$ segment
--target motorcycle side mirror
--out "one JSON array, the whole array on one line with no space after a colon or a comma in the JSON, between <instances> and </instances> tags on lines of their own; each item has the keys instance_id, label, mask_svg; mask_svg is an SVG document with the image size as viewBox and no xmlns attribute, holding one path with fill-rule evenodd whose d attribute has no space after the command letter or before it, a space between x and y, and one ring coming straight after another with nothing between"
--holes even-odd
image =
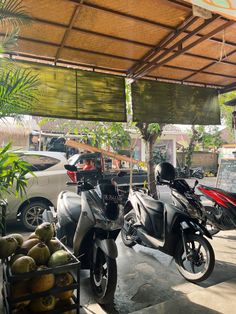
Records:
<instances>
[{"instance_id":1,"label":"motorcycle side mirror","mask_svg":"<svg viewBox=\"0 0 236 314\"><path fill-rule=\"evenodd\" d=\"M194 184L193 190L194 188L195 190L195 188L199 183L199 181L197 179Z\"/></svg>"},{"instance_id":2,"label":"motorcycle side mirror","mask_svg":"<svg viewBox=\"0 0 236 314\"><path fill-rule=\"evenodd\" d=\"M77 172L77 167L75 165L71 165L67 164L68 165L64 165L64 168L69 171L76 172Z\"/></svg>"},{"instance_id":3,"label":"motorcycle side mirror","mask_svg":"<svg viewBox=\"0 0 236 314\"><path fill-rule=\"evenodd\" d=\"M120 171L117 175L118 177L122 177L126 175L126 172L124 171Z\"/></svg>"}]
</instances>

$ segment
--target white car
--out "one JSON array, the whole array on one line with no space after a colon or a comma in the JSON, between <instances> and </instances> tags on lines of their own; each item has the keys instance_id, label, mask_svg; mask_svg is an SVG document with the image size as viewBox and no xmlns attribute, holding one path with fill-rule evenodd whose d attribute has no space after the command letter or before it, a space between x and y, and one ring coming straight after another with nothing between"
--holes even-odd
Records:
<instances>
[{"instance_id":1,"label":"white car","mask_svg":"<svg viewBox=\"0 0 236 314\"><path fill-rule=\"evenodd\" d=\"M7 199L8 203L6 220L9 222L14 222L18 219L23 225L23 226L29 230L34 230L36 226L42 222L42 213L45 209L49 209L50 206L56 207L58 194L63 190L70 190L75 191L75 187L66 186L66 182L70 180L64 167L64 165L68 163L64 153L43 151L29 151L19 152L15 152L20 155L22 160L26 161L32 165L31 171L33 171L36 176L35 177L29 174L27 175L29 179L26 191L27 195L24 196L23 199L18 198L13 194L8 194Z\"/></svg>"}]
</instances>

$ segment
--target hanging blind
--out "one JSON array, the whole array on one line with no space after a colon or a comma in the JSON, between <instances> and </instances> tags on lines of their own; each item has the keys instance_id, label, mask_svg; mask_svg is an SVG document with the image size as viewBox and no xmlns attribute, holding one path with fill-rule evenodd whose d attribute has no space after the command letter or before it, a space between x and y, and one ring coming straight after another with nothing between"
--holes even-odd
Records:
<instances>
[{"instance_id":1,"label":"hanging blind","mask_svg":"<svg viewBox=\"0 0 236 314\"><path fill-rule=\"evenodd\" d=\"M32 63L18 63L18 66L30 69L31 73L38 75L40 82L38 103L28 108L22 113L31 115L84 120L115 121L123 122L126 121L125 86L124 78L111 75L85 71L81 71Z\"/></svg>"},{"instance_id":2,"label":"hanging blind","mask_svg":"<svg viewBox=\"0 0 236 314\"><path fill-rule=\"evenodd\" d=\"M167 83L140 80L131 85L132 92L133 114L133 118L135 122L142 122L176 124L188 124L211 125L220 124L220 110L218 100L218 95L215 89Z\"/></svg>"}]
</instances>

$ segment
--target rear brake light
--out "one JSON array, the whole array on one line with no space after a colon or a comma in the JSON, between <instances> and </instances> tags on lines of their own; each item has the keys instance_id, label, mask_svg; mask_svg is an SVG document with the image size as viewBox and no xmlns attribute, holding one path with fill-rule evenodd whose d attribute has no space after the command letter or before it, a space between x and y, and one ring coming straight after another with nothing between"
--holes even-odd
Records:
<instances>
[{"instance_id":1,"label":"rear brake light","mask_svg":"<svg viewBox=\"0 0 236 314\"><path fill-rule=\"evenodd\" d=\"M71 181L75 183L76 181L77 183L77 177L76 172L72 171L67 171L67 174L71 180Z\"/></svg>"}]
</instances>

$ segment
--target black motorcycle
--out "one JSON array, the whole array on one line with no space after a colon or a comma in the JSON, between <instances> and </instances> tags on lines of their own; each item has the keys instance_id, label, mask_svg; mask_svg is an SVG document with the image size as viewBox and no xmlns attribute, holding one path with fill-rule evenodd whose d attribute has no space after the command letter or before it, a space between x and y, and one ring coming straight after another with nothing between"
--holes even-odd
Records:
<instances>
[{"instance_id":1,"label":"black motorcycle","mask_svg":"<svg viewBox=\"0 0 236 314\"><path fill-rule=\"evenodd\" d=\"M90 279L92 288L97 302L101 304L112 303L116 287L117 279L117 269L116 260L118 253L115 241L120 231L123 224L123 214L116 186L111 180L101 180L94 186L85 179L77 183L69 182L70 185L78 184L78 194L64 190L58 195L57 210L57 222L56 227L57 237L66 241L67 245L73 248L75 255L81 260L81 269L90 269ZM76 167L67 165L66 169L72 171L77 171ZM88 179L87 171L85 174ZM81 176L84 175L81 170Z\"/></svg>"},{"instance_id":2,"label":"black motorcycle","mask_svg":"<svg viewBox=\"0 0 236 314\"><path fill-rule=\"evenodd\" d=\"M176 176L179 178L190 178L194 177L199 179L203 179L204 177L204 173L201 167L189 168L186 166L182 167L176 168Z\"/></svg>"},{"instance_id":3,"label":"black motorcycle","mask_svg":"<svg viewBox=\"0 0 236 314\"><path fill-rule=\"evenodd\" d=\"M124 209L125 214L124 219L124 225L121 231L122 239L125 245L131 247L138 243L138 244L159 250L175 258L176 265L181 275L190 282L199 282L208 278L214 269L215 259L214 252L211 245L205 237L212 238L210 234L203 225L200 224L198 219L194 219L187 213L173 205L161 202L156 200L141 190L136 191L131 189L128 200ZM159 169L159 177L163 180L170 180L174 178L175 174L175 170L173 165L171 169L165 167L167 163L162 163L157 166Z\"/></svg>"},{"instance_id":4,"label":"black motorcycle","mask_svg":"<svg viewBox=\"0 0 236 314\"><path fill-rule=\"evenodd\" d=\"M173 181L169 181L164 183L170 187L172 197L174 205L186 212L190 214L191 217L196 218L200 221L200 223L204 225L210 233L212 235L217 234L220 230L214 222L212 215L213 206L204 206L201 199L201 195L195 193L195 188L198 184L198 181L196 179L194 186L190 187L188 183L183 179L174 179Z\"/></svg>"}]
</instances>

